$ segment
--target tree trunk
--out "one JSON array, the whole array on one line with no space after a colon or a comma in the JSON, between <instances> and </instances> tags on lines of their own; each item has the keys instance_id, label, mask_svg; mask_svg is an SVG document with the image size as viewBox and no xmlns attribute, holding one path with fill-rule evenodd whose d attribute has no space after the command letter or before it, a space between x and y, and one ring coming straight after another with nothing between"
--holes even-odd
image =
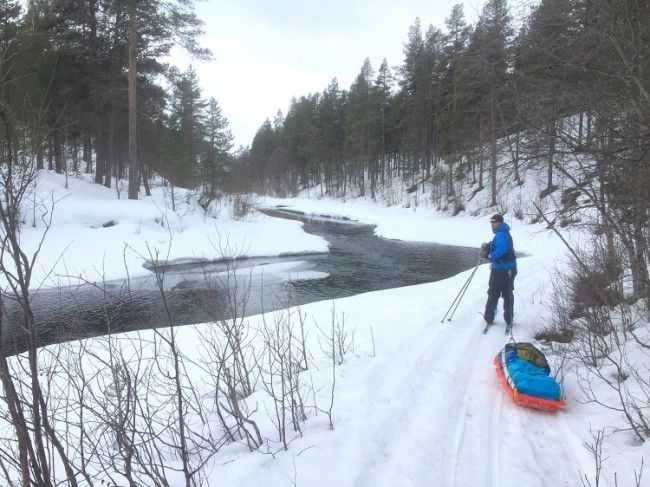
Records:
<instances>
[{"instance_id":1,"label":"tree trunk","mask_svg":"<svg viewBox=\"0 0 650 487\"><path fill-rule=\"evenodd\" d=\"M74 136L76 137L73 137L72 146L72 154L73 172L78 174L79 170L79 165L78 148L79 150L78 143L78 137Z\"/></svg>"},{"instance_id":2,"label":"tree trunk","mask_svg":"<svg viewBox=\"0 0 650 487\"><path fill-rule=\"evenodd\" d=\"M40 139L37 143L37 149L36 147L37 155L36 153L37 159L37 169L39 170L44 169L44 150L43 145L41 140Z\"/></svg>"},{"instance_id":3,"label":"tree trunk","mask_svg":"<svg viewBox=\"0 0 650 487\"><path fill-rule=\"evenodd\" d=\"M457 161L456 159L457 155L455 154L448 157L450 158L449 162L449 171L447 179L448 181L447 191L447 195L448 199L450 199L455 196L453 181L454 175L454 166Z\"/></svg>"},{"instance_id":4,"label":"tree trunk","mask_svg":"<svg viewBox=\"0 0 650 487\"><path fill-rule=\"evenodd\" d=\"M92 146L90 130L86 127L83 131L83 153L82 158L84 162L85 167L84 168L85 173L92 173Z\"/></svg>"},{"instance_id":5,"label":"tree trunk","mask_svg":"<svg viewBox=\"0 0 650 487\"><path fill-rule=\"evenodd\" d=\"M578 141L578 145L581 146L583 145L583 123L584 113L582 110L579 115L578 126L578 137L577 135Z\"/></svg>"},{"instance_id":6,"label":"tree trunk","mask_svg":"<svg viewBox=\"0 0 650 487\"><path fill-rule=\"evenodd\" d=\"M481 190L484 188L483 179L484 160L483 147L483 141L484 127L483 116L481 116L479 124L479 139L478 152L477 152L479 168L478 181L478 186L477 190Z\"/></svg>"},{"instance_id":7,"label":"tree trunk","mask_svg":"<svg viewBox=\"0 0 650 487\"><path fill-rule=\"evenodd\" d=\"M148 173L145 168L144 165L141 169L142 182L145 190L145 195L147 196L151 196L151 193L148 178Z\"/></svg>"},{"instance_id":8,"label":"tree trunk","mask_svg":"<svg viewBox=\"0 0 650 487\"><path fill-rule=\"evenodd\" d=\"M116 160L115 151L115 135L116 109L114 101L110 101L108 125L106 147L107 145L107 151L104 169L104 186L110 189L113 172L113 168Z\"/></svg>"},{"instance_id":9,"label":"tree trunk","mask_svg":"<svg viewBox=\"0 0 650 487\"><path fill-rule=\"evenodd\" d=\"M515 133L515 154L513 159L514 167L514 177L515 181L518 185L522 185L524 183L521 179L519 168L519 147L520 137L519 133Z\"/></svg>"},{"instance_id":10,"label":"tree trunk","mask_svg":"<svg viewBox=\"0 0 650 487\"><path fill-rule=\"evenodd\" d=\"M491 141L490 145L491 153L491 206L497 206L497 161L498 157L497 144L496 115L496 102L493 94L491 98L490 115L490 121L491 125L490 129L491 133Z\"/></svg>"},{"instance_id":11,"label":"tree trunk","mask_svg":"<svg viewBox=\"0 0 650 487\"><path fill-rule=\"evenodd\" d=\"M55 169L56 173L63 173L64 164L62 151L61 134L61 129L57 127L54 131L53 136L54 161Z\"/></svg>"},{"instance_id":12,"label":"tree trunk","mask_svg":"<svg viewBox=\"0 0 650 487\"><path fill-rule=\"evenodd\" d=\"M54 160L53 139L53 133L48 139L48 170L53 170L54 166Z\"/></svg>"},{"instance_id":13,"label":"tree trunk","mask_svg":"<svg viewBox=\"0 0 650 487\"><path fill-rule=\"evenodd\" d=\"M547 183L547 191L550 193L553 189L553 168L556 150L556 135L557 129L555 120L553 120L549 123L548 130L548 160Z\"/></svg>"},{"instance_id":14,"label":"tree trunk","mask_svg":"<svg viewBox=\"0 0 650 487\"><path fill-rule=\"evenodd\" d=\"M104 171L106 150L105 149L104 127L98 113L95 117L96 152L96 162L94 182L97 184L102 184Z\"/></svg>"},{"instance_id":15,"label":"tree trunk","mask_svg":"<svg viewBox=\"0 0 650 487\"><path fill-rule=\"evenodd\" d=\"M129 177L128 196L129 199L138 199L139 179L137 157L137 70L137 29L136 0L129 0L129 10L130 26L128 35L129 43L129 64L128 81L129 129L129 144L128 155L129 159L128 166Z\"/></svg>"}]
</instances>

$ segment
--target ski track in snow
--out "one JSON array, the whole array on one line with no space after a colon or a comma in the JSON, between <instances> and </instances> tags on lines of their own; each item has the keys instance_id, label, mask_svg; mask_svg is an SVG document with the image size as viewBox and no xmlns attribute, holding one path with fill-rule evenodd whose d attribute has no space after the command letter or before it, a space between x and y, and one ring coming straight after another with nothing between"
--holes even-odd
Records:
<instances>
[{"instance_id":1,"label":"ski track in snow","mask_svg":"<svg viewBox=\"0 0 650 487\"><path fill-rule=\"evenodd\" d=\"M491 475L492 485L497 486L501 485L500 476L500 457L499 453L500 445L500 438L499 434L500 428L500 418L503 399L503 395L499 395L498 399L492 401L490 421L490 443L491 465Z\"/></svg>"},{"instance_id":2,"label":"ski track in snow","mask_svg":"<svg viewBox=\"0 0 650 487\"><path fill-rule=\"evenodd\" d=\"M418 337L407 338L397 347L374 364L363 383L369 388L361 394L372 399L363 413L367 418L361 431L354 435L346 447L353 456L361 455L357 470L349 478L354 486L409 486L430 485L455 487L568 486L579 485L579 470L590 472L589 459L579 455L584 451L579 440L571 431L561 413L549 414L516 406L501 388L492 365L493 357L510 338L503 335L503 323L498 322L486 335L481 335L482 321L466 311L449 323L431 322L428 327L417 331ZM393 367L395 361L407 362L408 366ZM455 383L454 377L465 377L465 383ZM422 422L421 418L429 418L428 422Z\"/></svg>"}]
</instances>

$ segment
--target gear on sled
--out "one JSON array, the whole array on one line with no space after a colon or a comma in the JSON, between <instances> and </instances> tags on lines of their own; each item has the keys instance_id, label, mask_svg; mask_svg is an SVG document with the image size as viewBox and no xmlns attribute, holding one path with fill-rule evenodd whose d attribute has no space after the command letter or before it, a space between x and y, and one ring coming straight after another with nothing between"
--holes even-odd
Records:
<instances>
[{"instance_id":1,"label":"gear on sled","mask_svg":"<svg viewBox=\"0 0 650 487\"><path fill-rule=\"evenodd\" d=\"M531 343L523 342L513 342L507 344L495 357L493 362L498 377L501 384L506 391L518 405L535 409L552 412L565 407L565 400L560 386L554 377L550 376L550 368L544 354Z\"/></svg>"}]
</instances>

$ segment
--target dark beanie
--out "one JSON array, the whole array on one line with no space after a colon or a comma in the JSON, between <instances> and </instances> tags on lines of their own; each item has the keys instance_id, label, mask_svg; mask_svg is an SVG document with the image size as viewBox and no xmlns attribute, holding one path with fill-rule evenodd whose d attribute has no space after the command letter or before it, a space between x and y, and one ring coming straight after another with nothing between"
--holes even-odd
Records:
<instances>
[{"instance_id":1,"label":"dark beanie","mask_svg":"<svg viewBox=\"0 0 650 487\"><path fill-rule=\"evenodd\" d=\"M498 221L496 222L503 223L504 221L503 216L500 214L496 214L491 217L491 220Z\"/></svg>"}]
</instances>

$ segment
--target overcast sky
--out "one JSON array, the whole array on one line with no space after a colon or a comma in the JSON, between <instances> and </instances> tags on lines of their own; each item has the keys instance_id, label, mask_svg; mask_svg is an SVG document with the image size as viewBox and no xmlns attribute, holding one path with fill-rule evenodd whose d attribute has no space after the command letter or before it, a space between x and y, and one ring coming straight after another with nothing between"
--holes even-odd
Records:
<instances>
[{"instance_id":1,"label":"overcast sky","mask_svg":"<svg viewBox=\"0 0 650 487\"><path fill-rule=\"evenodd\" d=\"M360 70L365 58L369 58L376 73L384 57L391 67L401 65L403 58L403 44L407 41L408 30L418 16L421 20L423 32L432 24L442 30L453 5L463 0L328 0L208 0L197 4L198 15L205 23L205 34L201 40L202 46L211 48L215 60L208 62L192 61L199 76L204 97L215 97L229 121L236 147L250 144L256 131L267 118L271 119L279 109L286 113L291 98L322 91L335 76L341 88L347 89ZM467 22L474 23L483 4L483 0L467 0L463 2ZM187 67L187 63L179 55L175 59L181 67Z\"/></svg>"}]
</instances>

